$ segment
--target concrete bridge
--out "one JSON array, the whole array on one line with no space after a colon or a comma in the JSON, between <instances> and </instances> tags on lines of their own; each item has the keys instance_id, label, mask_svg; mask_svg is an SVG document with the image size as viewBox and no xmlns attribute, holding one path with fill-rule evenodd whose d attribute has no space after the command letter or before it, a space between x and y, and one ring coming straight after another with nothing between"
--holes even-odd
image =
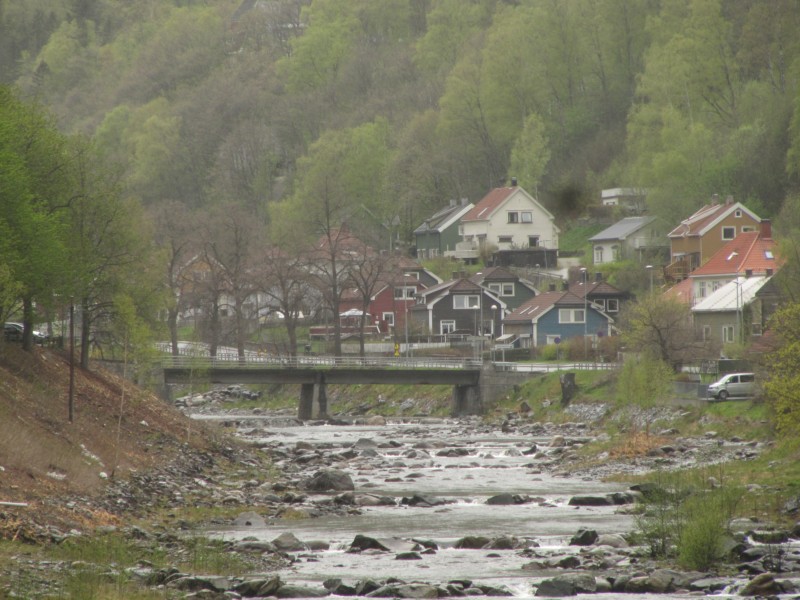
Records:
<instances>
[{"instance_id":1,"label":"concrete bridge","mask_svg":"<svg viewBox=\"0 0 800 600\"><path fill-rule=\"evenodd\" d=\"M501 378L509 387L527 378L532 374L496 373L492 365L475 359L412 357L385 358L381 357L303 357L288 358L262 357L248 357L244 360L200 357L170 357L162 362L165 384L186 384L199 381L223 384L300 384L300 394L298 414L299 419L323 418L327 416L327 384L392 384L453 385L452 410L453 415L480 414L483 410L483 402L496 392Z\"/></svg>"}]
</instances>

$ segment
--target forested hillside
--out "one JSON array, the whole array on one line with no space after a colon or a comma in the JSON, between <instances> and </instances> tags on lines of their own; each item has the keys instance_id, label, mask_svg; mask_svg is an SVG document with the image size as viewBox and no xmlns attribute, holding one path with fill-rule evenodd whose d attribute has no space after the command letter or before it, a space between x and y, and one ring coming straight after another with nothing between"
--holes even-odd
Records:
<instances>
[{"instance_id":1,"label":"forested hillside","mask_svg":"<svg viewBox=\"0 0 800 600\"><path fill-rule=\"evenodd\" d=\"M299 212L302 223L325 192L346 199L348 218L398 230L405 240L421 219L453 198L477 199L513 175L562 219L579 214L607 186L647 187L651 211L675 221L707 201L712 194L733 195L765 217L776 217L797 186L800 167L800 37L800 3L796 0L343 0L0 0L0 77L52 110L63 130L90 135L102 155L122 166L125 193L152 210L169 202L195 210L236 203L263 222ZM283 200L277 213L267 207Z\"/></svg>"}]
</instances>

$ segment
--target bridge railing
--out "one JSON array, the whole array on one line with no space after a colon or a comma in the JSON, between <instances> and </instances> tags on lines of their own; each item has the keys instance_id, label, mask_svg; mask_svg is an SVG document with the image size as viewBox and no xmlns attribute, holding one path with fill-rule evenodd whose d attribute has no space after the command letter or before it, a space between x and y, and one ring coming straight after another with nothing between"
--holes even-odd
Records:
<instances>
[{"instance_id":1,"label":"bridge railing","mask_svg":"<svg viewBox=\"0 0 800 600\"><path fill-rule=\"evenodd\" d=\"M300 368L343 368L386 369L393 368L416 369L481 369L482 363L480 359L440 357L363 357L341 356L301 356L249 355L242 359L234 356L210 357L172 356L162 359L161 364L163 368L202 370L212 368L258 369L271 368L277 369Z\"/></svg>"}]
</instances>

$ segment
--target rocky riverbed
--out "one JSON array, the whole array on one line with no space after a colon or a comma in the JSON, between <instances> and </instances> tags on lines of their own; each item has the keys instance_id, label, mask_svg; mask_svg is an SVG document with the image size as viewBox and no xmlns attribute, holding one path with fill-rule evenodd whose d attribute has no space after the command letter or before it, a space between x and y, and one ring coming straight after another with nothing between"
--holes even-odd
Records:
<instances>
[{"instance_id":1,"label":"rocky riverbed","mask_svg":"<svg viewBox=\"0 0 800 600\"><path fill-rule=\"evenodd\" d=\"M474 417L460 420L421 418L390 420L378 417L300 423L289 414L229 410L222 394L220 398L180 403L197 418L217 421L247 444L221 444L215 453L186 452L181 460L112 484L102 498L53 499L77 511L146 516L156 507L174 515L171 525L109 526L145 547L162 547L179 555L188 537L202 535L223 541L225 551L243 558L252 566L248 575L211 575L143 564L127 569L125 575L172 598L313 597L335 595L382 597L539 596L658 594L674 597L702 594L775 596L797 594L800 571L800 528L779 529L752 519L735 522L729 544L730 562L710 573L689 573L661 568L632 537L633 513L646 490L604 481L612 473L635 473L752 459L764 449L759 442L728 437L709 429L701 437L687 438L670 429L659 431L665 442L634 458L603 455L588 457L580 450L601 435L593 427L607 409L600 404L570 406L574 421L558 424L533 422L520 410L493 424ZM8 581L39 577L45 591L52 571L85 567L67 562L43 565L22 558L2 575ZM182 518L186 507L228 507L231 517L217 517L200 524ZM33 539L62 542L83 532L37 529L34 523L19 530ZM222 472L216 469L218 455L224 455L239 468ZM669 423L672 415L645 415L649 423Z\"/></svg>"}]
</instances>

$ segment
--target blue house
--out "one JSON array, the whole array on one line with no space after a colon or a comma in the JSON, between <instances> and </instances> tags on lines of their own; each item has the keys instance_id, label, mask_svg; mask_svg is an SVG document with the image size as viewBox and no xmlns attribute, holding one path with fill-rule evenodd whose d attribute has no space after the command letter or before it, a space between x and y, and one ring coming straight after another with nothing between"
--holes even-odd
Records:
<instances>
[{"instance_id":1,"label":"blue house","mask_svg":"<svg viewBox=\"0 0 800 600\"><path fill-rule=\"evenodd\" d=\"M592 339L611 334L613 319L602 310L600 306L568 290L544 292L521 305L503 318L503 337L514 337L519 340L520 347L536 347L560 342L573 338L582 338L586 336Z\"/></svg>"}]
</instances>

